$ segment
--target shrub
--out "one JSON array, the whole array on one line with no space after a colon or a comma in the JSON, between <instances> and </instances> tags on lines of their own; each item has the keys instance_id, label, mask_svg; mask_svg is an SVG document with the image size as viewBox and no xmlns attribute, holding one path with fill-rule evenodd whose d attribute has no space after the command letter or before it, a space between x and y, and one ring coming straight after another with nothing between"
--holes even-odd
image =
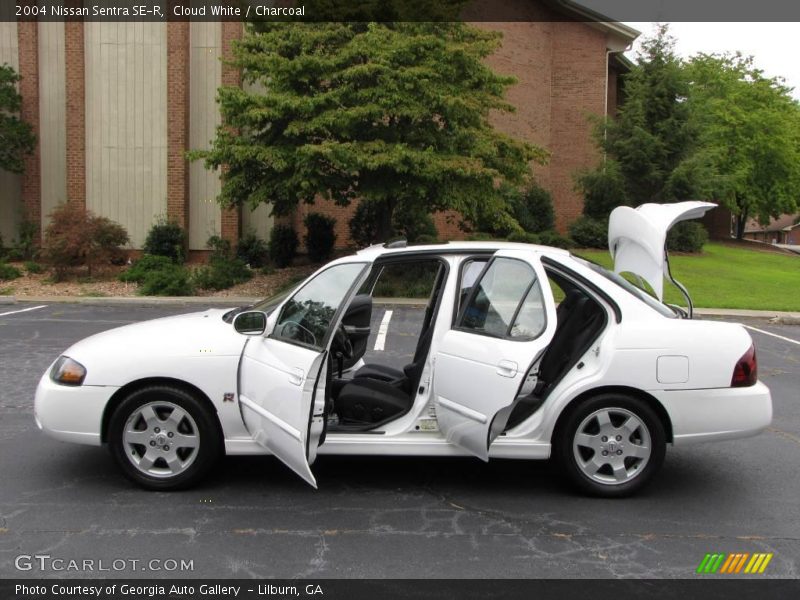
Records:
<instances>
[{"instance_id":1,"label":"shrub","mask_svg":"<svg viewBox=\"0 0 800 600\"><path fill-rule=\"evenodd\" d=\"M105 217L100 217L72 203L59 205L50 215L51 221L45 232L44 256L54 269L54 280L60 280L72 267L87 266L90 277L95 266L110 264L112 260L122 257L123 253L121 247L129 242L127 231L120 225Z\"/></svg>"},{"instance_id":2,"label":"shrub","mask_svg":"<svg viewBox=\"0 0 800 600\"><path fill-rule=\"evenodd\" d=\"M393 225L394 233L405 238L410 243L421 242L425 239L438 239L438 232L432 217L423 207L415 206L408 207L401 203L395 210L393 217Z\"/></svg>"},{"instance_id":3,"label":"shrub","mask_svg":"<svg viewBox=\"0 0 800 600\"><path fill-rule=\"evenodd\" d=\"M380 225L386 217L385 214L386 208L384 203L375 201L361 200L357 206L352 218L349 220L350 237L357 247L366 247L377 242L383 240L378 240L379 235Z\"/></svg>"},{"instance_id":4,"label":"shrub","mask_svg":"<svg viewBox=\"0 0 800 600\"><path fill-rule=\"evenodd\" d=\"M25 270L30 274L38 274L44 272L44 267L40 264L36 262L32 261L26 261L24 264Z\"/></svg>"},{"instance_id":5,"label":"shrub","mask_svg":"<svg viewBox=\"0 0 800 600\"><path fill-rule=\"evenodd\" d=\"M294 230L290 225L275 225L272 230L269 245L269 252L270 256L277 267L282 268L289 266L296 255L298 243L297 235Z\"/></svg>"},{"instance_id":6,"label":"shrub","mask_svg":"<svg viewBox=\"0 0 800 600\"><path fill-rule=\"evenodd\" d=\"M706 242L707 244L709 237L707 231L701 223L694 221L685 221L677 224L672 228L667 237L667 246L670 251L674 251L694 253L701 252Z\"/></svg>"},{"instance_id":7,"label":"shrub","mask_svg":"<svg viewBox=\"0 0 800 600\"><path fill-rule=\"evenodd\" d=\"M555 220L552 198L549 192L537 184L535 184L517 196L511 198L512 209L514 216L524 231L532 233L537 233L553 229Z\"/></svg>"},{"instance_id":8,"label":"shrub","mask_svg":"<svg viewBox=\"0 0 800 600\"><path fill-rule=\"evenodd\" d=\"M506 239L511 242L515 242L533 244L539 244L541 243L540 239L538 235L534 233L530 233L526 231L517 231L511 233Z\"/></svg>"},{"instance_id":9,"label":"shrub","mask_svg":"<svg viewBox=\"0 0 800 600\"><path fill-rule=\"evenodd\" d=\"M309 257L312 262L322 262L330 258L333 252L336 239L336 235L334 229L336 221L335 219L319 213L310 213L305 217L304 222L307 232L304 240Z\"/></svg>"},{"instance_id":10,"label":"shrub","mask_svg":"<svg viewBox=\"0 0 800 600\"><path fill-rule=\"evenodd\" d=\"M20 270L13 266L0 261L0 280L12 280L20 277L21 275Z\"/></svg>"},{"instance_id":11,"label":"shrub","mask_svg":"<svg viewBox=\"0 0 800 600\"><path fill-rule=\"evenodd\" d=\"M264 266L268 260L268 247L266 242L258 237L254 232L250 232L238 242L236 256L253 268L258 268Z\"/></svg>"},{"instance_id":12,"label":"shrub","mask_svg":"<svg viewBox=\"0 0 800 600\"><path fill-rule=\"evenodd\" d=\"M583 173L577 177L577 187L584 197L584 215L599 220L607 219L610 213L615 207L628 204L624 180L617 163L612 160L607 160L601 167L596 170Z\"/></svg>"},{"instance_id":13,"label":"shrub","mask_svg":"<svg viewBox=\"0 0 800 600\"><path fill-rule=\"evenodd\" d=\"M21 259L28 260L34 259L38 253L35 242L36 226L32 221L25 219L19 223L18 234L18 238L16 246L17 254Z\"/></svg>"},{"instance_id":14,"label":"shrub","mask_svg":"<svg viewBox=\"0 0 800 600\"><path fill-rule=\"evenodd\" d=\"M606 248L608 245L608 237L607 233L608 227L607 221L585 216L579 218L570 225L569 230L571 238L578 247L585 248Z\"/></svg>"},{"instance_id":15,"label":"shrub","mask_svg":"<svg viewBox=\"0 0 800 600\"><path fill-rule=\"evenodd\" d=\"M543 245L565 249L569 249L575 246L572 240L559 234L559 233L553 230L547 230L538 234L540 242Z\"/></svg>"},{"instance_id":16,"label":"shrub","mask_svg":"<svg viewBox=\"0 0 800 600\"><path fill-rule=\"evenodd\" d=\"M217 290L226 289L248 280L252 277L252 273L242 259L233 257L230 242L218 236L211 236L206 245L211 251L208 265L200 268L194 274L193 281L199 288Z\"/></svg>"},{"instance_id":17,"label":"shrub","mask_svg":"<svg viewBox=\"0 0 800 600\"><path fill-rule=\"evenodd\" d=\"M186 296L194 294L194 287L191 280L191 275L188 269L184 266L170 263L169 265L159 269L148 271L145 275L138 290L138 294L142 295L163 296Z\"/></svg>"},{"instance_id":18,"label":"shrub","mask_svg":"<svg viewBox=\"0 0 800 600\"><path fill-rule=\"evenodd\" d=\"M1 261L5 258L6 254L6 249L4 245L4 241L2 235L0 235L0 261Z\"/></svg>"},{"instance_id":19,"label":"shrub","mask_svg":"<svg viewBox=\"0 0 800 600\"><path fill-rule=\"evenodd\" d=\"M214 259L209 265L199 268L194 275L194 281L197 286L203 289L219 290L229 288L237 284L248 280L252 277L252 273L245 263L240 258Z\"/></svg>"},{"instance_id":20,"label":"shrub","mask_svg":"<svg viewBox=\"0 0 800 600\"><path fill-rule=\"evenodd\" d=\"M151 255L145 254L127 269L118 275L119 281L142 283L148 273L159 270L167 269L174 265L171 259L164 256Z\"/></svg>"},{"instance_id":21,"label":"shrub","mask_svg":"<svg viewBox=\"0 0 800 600\"><path fill-rule=\"evenodd\" d=\"M185 258L186 235L182 228L176 222L170 221L161 216L150 229L146 237L143 249L146 254L169 257L174 262L179 264L183 262Z\"/></svg>"},{"instance_id":22,"label":"shrub","mask_svg":"<svg viewBox=\"0 0 800 600\"><path fill-rule=\"evenodd\" d=\"M491 241L500 239L499 236L489 232L477 231L479 232L473 232L467 235L466 238L467 241Z\"/></svg>"}]
</instances>

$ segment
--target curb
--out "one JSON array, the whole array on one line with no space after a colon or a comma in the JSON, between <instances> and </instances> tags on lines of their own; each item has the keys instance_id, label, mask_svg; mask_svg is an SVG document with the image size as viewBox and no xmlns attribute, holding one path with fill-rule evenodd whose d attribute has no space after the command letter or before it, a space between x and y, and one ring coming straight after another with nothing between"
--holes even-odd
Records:
<instances>
[{"instance_id":1,"label":"curb","mask_svg":"<svg viewBox=\"0 0 800 600\"><path fill-rule=\"evenodd\" d=\"M128 305L151 306L199 306L207 305L236 307L254 304L264 298L258 297L240 297L236 296L224 297L217 296L201 297L97 297L63 296L27 296L18 298L13 296L0 296L0 304L14 304L21 302L53 304L64 303L103 306ZM800 313L786 311L711 308L695 308L694 310L698 315L715 317L731 317L769 319L778 324L800 325ZM426 304L423 300L411 298L375 298L374 303L378 305L419 306Z\"/></svg>"}]
</instances>

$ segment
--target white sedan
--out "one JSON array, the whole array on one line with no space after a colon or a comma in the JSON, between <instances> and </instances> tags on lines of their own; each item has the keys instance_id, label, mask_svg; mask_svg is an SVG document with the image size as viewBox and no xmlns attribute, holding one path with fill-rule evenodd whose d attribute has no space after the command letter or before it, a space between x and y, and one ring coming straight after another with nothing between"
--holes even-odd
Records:
<instances>
[{"instance_id":1,"label":"white sedan","mask_svg":"<svg viewBox=\"0 0 800 600\"><path fill-rule=\"evenodd\" d=\"M500 242L462 242L414 247L402 243L374 246L325 265L289 293L245 309L214 310L154 320L103 332L74 344L47 369L36 391L35 414L38 427L59 440L94 445L107 444L123 473L146 489L182 489L199 481L222 455L272 454L315 488L312 466L318 454L446 456L557 460L563 473L582 491L603 496L622 496L640 489L661 467L667 446L744 437L763 431L772 421L770 390L758 380L754 342L741 325L691 319L691 312L660 302L664 278L672 279L664 246L667 230L677 221L701 216L713 204L685 202L615 209L609 224L609 242L617 274L556 248ZM388 353L366 352L376 335L385 344L385 318L379 332L371 332L373 304L386 303L403 278L414 277L418 321L414 352L398 364L387 364ZM650 295L618 274L629 271L651 287Z\"/></svg>"}]
</instances>

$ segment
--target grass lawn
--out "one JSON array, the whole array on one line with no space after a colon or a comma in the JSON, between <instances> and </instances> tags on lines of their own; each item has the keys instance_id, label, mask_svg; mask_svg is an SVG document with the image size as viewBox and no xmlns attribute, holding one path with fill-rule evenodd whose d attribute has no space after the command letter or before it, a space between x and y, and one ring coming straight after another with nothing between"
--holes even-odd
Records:
<instances>
[{"instance_id":1,"label":"grass lawn","mask_svg":"<svg viewBox=\"0 0 800 600\"><path fill-rule=\"evenodd\" d=\"M673 276L688 289L696 307L800 311L800 257L747 249L725 244L708 243L701 255L671 255L670 260ZM613 264L607 250L578 250L574 253L609 268ZM683 297L675 287L665 281L665 301L683 306Z\"/></svg>"}]
</instances>

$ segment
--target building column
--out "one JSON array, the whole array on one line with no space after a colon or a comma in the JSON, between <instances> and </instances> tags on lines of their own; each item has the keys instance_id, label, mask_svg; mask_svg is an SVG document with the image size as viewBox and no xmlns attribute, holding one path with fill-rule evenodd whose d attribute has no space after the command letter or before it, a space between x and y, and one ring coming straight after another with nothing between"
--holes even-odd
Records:
<instances>
[{"instance_id":1,"label":"building column","mask_svg":"<svg viewBox=\"0 0 800 600\"><path fill-rule=\"evenodd\" d=\"M42 241L41 220L41 153L39 139L40 133L38 32L38 22L20 20L17 25L20 84L19 89L22 99L20 114L21 119L30 124L36 137L36 144L33 152L24 159L24 171L21 177L21 190L24 209L24 220L34 225L34 243L39 247Z\"/></svg>"},{"instance_id":2,"label":"building column","mask_svg":"<svg viewBox=\"0 0 800 600\"><path fill-rule=\"evenodd\" d=\"M189 165L186 155L189 145L190 89L189 83L190 71L190 25L188 21L168 21L167 27L167 215L170 220L176 222L188 233L189 227Z\"/></svg>"},{"instance_id":3,"label":"building column","mask_svg":"<svg viewBox=\"0 0 800 600\"><path fill-rule=\"evenodd\" d=\"M70 20L65 22L65 87L66 109L66 185L67 201L86 208L86 146L85 113L85 67L84 22L80 20Z\"/></svg>"},{"instance_id":4,"label":"building column","mask_svg":"<svg viewBox=\"0 0 800 600\"><path fill-rule=\"evenodd\" d=\"M221 80L223 86L241 87L242 83L241 70L224 62L233 59L232 42L241 38L243 33L243 24L239 22L231 22L225 21L221 23L222 31L221 39L222 47L222 57L223 61ZM221 237L235 246L240 237L241 227L241 206L221 209Z\"/></svg>"}]
</instances>

